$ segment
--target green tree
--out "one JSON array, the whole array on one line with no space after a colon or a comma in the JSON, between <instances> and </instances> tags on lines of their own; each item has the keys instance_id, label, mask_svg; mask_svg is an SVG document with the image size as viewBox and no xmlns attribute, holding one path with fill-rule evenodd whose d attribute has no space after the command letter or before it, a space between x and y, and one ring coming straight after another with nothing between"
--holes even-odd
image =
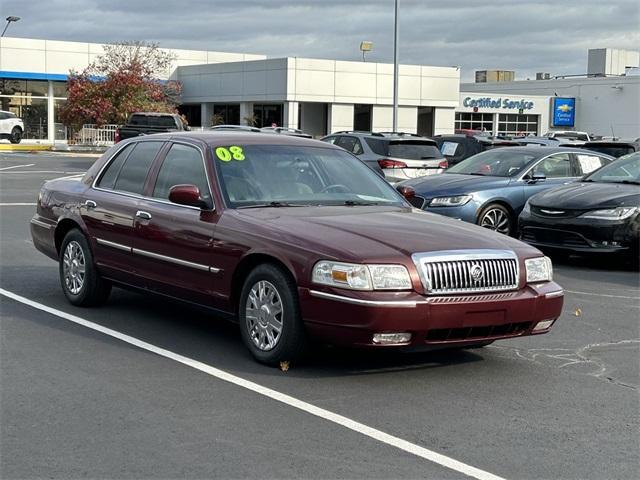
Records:
<instances>
[{"instance_id":1,"label":"green tree","mask_svg":"<svg viewBox=\"0 0 640 480\"><path fill-rule=\"evenodd\" d=\"M182 85L175 81L161 81L157 79L170 75L169 69L175 56L153 44L137 41L105 45L103 54L81 72L70 71L68 85L68 101L61 109L60 116L68 126L78 127L86 123L101 125L125 123L131 112L139 111L176 112Z\"/></svg>"}]
</instances>

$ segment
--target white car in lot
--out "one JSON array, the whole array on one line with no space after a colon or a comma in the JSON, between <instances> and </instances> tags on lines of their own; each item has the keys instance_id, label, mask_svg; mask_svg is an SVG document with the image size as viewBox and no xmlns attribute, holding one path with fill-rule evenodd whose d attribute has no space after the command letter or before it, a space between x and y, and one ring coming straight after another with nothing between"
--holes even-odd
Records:
<instances>
[{"instance_id":1,"label":"white car in lot","mask_svg":"<svg viewBox=\"0 0 640 480\"><path fill-rule=\"evenodd\" d=\"M16 144L20 143L24 130L24 125L23 120L19 118L12 112L0 110L0 139L8 139L11 143Z\"/></svg>"}]
</instances>

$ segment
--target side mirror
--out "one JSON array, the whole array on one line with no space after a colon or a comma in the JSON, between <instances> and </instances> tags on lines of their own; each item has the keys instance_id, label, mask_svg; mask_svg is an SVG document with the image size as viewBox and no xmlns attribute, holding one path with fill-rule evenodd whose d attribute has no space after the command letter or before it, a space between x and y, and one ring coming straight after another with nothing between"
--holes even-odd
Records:
<instances>
[{"instance_id":1,"label":"side mirror","mask_svg":"<svg viewBox=\"0 0 640 480\"><path fill-rule=\"evenodd\" d=\"M169 192L169 200L174 203L182 205L192 206L200 208L206 208L207 206L206 202L201 198L199 188L194 185L184 184L182 185L176 185L172 187Z\"/></svg>"},{"instance_id":2,"label":"side mirror","mask_svg":"<svg viewBox=\"0 0 640 480\"><path fill-rule=\"evenodd\" d=\"M527 179L529 183L534 183L541 182L546 180L546 175L542 173L536 172L534 172L530 175L529 175Z\"/></svg>"},{"instance_id":3,"label":"side mirror","mask_svg":"<svg viewBox=\"0 0 640 480\"><path fill-rule=\"evenodd\" d=\"M409 199L415 197L416 193L413 187L402 185L396 187L396 189L404 198Z\"/></svg>"}]
</instances>

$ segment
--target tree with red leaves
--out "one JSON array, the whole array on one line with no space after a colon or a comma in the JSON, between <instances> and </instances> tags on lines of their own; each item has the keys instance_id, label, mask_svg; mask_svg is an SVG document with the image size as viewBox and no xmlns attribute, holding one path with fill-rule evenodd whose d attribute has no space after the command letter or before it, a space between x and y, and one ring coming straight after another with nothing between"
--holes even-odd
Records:
<instances>
[{"instance_id":1,"label":"tree with red leaves","mask_svg":"<svg viewBox=\"0 0 640 480\"><path fill-rule=\"evenodd\" d=\"M106 124L124 124L131 113L138 111L175 112L181 90L179 82L157 80L170 75L169 69L175 56L153 44L138 41L104 45L104 53L81 72L71 71L68 82L68 98L66 103L61 109L60 116L67 125L77 127L88 122L100 126Z\"/></svg>"}]
</instances>

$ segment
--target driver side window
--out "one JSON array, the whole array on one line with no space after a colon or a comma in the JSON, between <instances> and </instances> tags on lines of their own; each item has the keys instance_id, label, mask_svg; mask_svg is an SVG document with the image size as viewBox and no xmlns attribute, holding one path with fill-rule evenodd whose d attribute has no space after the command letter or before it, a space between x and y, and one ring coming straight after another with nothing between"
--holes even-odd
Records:
<instances>
[{"instance_id":1,"label":"driver side window","mask_svg":"<svg viewBox=\"0 0 640 480\"><path fill-rule=\"evenodd\" d=\"M573 173L571 159L569 153L562 153L549 156L537 164L532 170L529 175L531 177L534 175L543 175L547 178L566 178L575 176Z\"/></svg>"},{"instance_id":2,"label":"driver side window","mask_svg":"<svg viewBox=\"0 0 640 480\"><path fill-rule=\"evenodd\" d=\"M207 176L200 151L194 147L178 144L173 144L170 149L165 158L158 174L153 192L153 197L168 200L170 190L173 186L183 184L190 184L199 187L201 197L211 208L211 194L208 187Z\"/></svg>"}]
</instances>

